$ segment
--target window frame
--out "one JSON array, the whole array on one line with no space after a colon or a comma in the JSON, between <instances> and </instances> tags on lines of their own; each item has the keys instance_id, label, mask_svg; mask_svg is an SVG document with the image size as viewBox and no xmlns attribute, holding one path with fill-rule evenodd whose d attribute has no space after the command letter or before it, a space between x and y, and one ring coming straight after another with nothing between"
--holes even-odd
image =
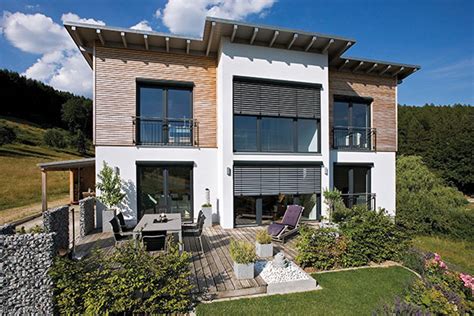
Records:
<instances>
[{"instance_id":1,"label":"window frame","mask_svg":"<svg viewBox=\"0 0 474 316\"><path fill-rule=\"evenodd\" d=\"M189 111L190 115L190 120L194 120L194 83L192 82L146 79L142 78L136 78L136 102L135 117L141 118L141 96L140 89L143 87L150 88L154 88L163 90L162 97L162 109L163 117L157 118L155 119L174 119L168 116L168 90L175 90L190 91ZM141 142L140 124L136 124L135 127L136 142L139 146ZM165 145L165 146L170 144L167 138L163 143L155 146ZM194 137L194 131L191 130L190 138L193 139Z\"/></svg>"},{"instance_id":2,"label":"window frame","mask_svg":"<svg viewBox=\"0 0 474 316\"><path fill-rule=\"evenodd\" d=\"M373 99L366 97L357 97L347 96L335 95L333 102L333 120L334 124L333 128L360 128L360 126L353 126L353 104L365 104L367 107L367 126L364 128L372 128L372 107ZM337 102L342 103L347 103L348 107L348 125L336 125L336 116L335 105Z\"/></svg>"},{"instance_id":3,"label":"window frame","mask_svg":"<svg viewBox=\"0 0 474 316\"><path fill-rule=\"evenodd\" d=\"M233 114L233 138L232 136L233 144L233 153L282 153L289 154L287 153L300 154L321 154L321 119L319 118L292 117L282 116L254 115L250 114ZM272 118L276 119L280 118L292 120L292 130L290 131L292 134L293 150L289 151L283 151L279 150L273 151L262 151L262 143L261 139L262 135L262 127L261 129L262 118ZM236 150L235 145L235 118L238 117L256 117L256 150ZM298 148L298 119L305 120L314 120L316 124L317 138L317 151L299 151Z\"/></svg>"}]
</instances>

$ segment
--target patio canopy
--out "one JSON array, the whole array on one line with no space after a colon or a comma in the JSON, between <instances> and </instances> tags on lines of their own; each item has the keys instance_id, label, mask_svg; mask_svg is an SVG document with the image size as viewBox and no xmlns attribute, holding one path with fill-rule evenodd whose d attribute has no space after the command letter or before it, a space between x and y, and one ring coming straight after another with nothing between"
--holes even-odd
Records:
<instances>
[{"instance_id":1,"label":"patio canopy","mask_svg":"<svg viewBox=\"0 0 474 316\"><path fill-rule=\"evenodd\" d=\"M36 165L41 169L42 177L41 186L42 184L42 211L47 210L47 173L54 171L69 171L69 187L70 203L76 203L82 196L83 192L90 189L95 190L95 158L84 158L85 159L59 161L42 163Z\"/></svg>"}]
</instances>

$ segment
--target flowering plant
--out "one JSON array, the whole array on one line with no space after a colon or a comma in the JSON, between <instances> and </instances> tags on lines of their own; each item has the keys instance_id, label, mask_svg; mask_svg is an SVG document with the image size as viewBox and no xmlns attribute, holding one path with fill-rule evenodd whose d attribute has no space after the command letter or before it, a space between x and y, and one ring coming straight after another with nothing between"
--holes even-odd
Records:
<instances>
[{"instance_id":1,"label":"flowering plant","mask_svg":"<svg viewBox=\"0 0 474 316\"><path fill-rule=\"evenodd\" d=\"M460 273L460 275L459 276L463 283L466 288L471 290L471 295L474 296L474 277L470 276L472 275Z\"/></svg>"}]
</instances>

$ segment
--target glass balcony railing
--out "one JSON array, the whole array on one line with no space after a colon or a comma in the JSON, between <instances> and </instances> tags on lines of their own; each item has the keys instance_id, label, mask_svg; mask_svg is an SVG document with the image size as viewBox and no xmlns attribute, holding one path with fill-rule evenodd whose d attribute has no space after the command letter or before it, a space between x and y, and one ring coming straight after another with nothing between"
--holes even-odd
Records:
<instances>
[{"instance_id":1,"label":"glass balcony railing","mask_svg":"<svg viewBox=\"0 0 474 316\"><path fill-rule=\"evenodd\" d=\"M347 127L337 126L333 128L333 148L336 149L350 150L361 151L374 151L376 148L376 128L360 127Z\"/></svg>"},{"instance_id":2,"label":"glass balcony railing","mask_svg":"<svg viewBox=\"0 0 474 316\"><path fill-rule=\"evenodd\" d=\"M196 120L192 119L157 118L143 117L134 117L133 120L136 128L135 137L135 143L139 145L162 146L198 146L198 125Z\"/></svg>"}]
</instances>

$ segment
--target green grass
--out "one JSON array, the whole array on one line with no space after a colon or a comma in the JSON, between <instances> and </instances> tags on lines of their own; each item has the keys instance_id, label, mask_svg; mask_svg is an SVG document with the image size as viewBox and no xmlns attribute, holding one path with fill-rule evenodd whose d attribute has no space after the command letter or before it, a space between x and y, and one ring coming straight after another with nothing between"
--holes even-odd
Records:
<instances>
[{"instance_id":1,"label":"green grass","mask_svg":"<svg viewBox=\"0 0 474 316\"><path fill-rule=\"evenodd\" d=\"M451 269L471 274L474 274L474 242L458 240L452 240L445 237L431 236L421 236L414 239L414 246L426 252L434 252L438 253Z\"/></svg>"},{"instance_id":2,"label":"green grass","mask_svg":"<svg viewBox=\"0 0 474 316\"><path fill-rule=\"evenodd\" d=\"M0 146L0 194L0 214L3 218L10 217L11 214L7 214L11 208L14 208L27 205L41 201L41 174L37 164L43 162L60 160L77 159L81 157L76 152L70 149L56 149L47 147L42 144L45 129L26 121L5 117L0 117L0 123L13 127L17 135L16 143ZM67 196L69 187L68 176L68 172L52 172L48 174L48 197L52 200ZM11 212L18 212L18 210L11 210Z\"/></svg>"},{"instance_id":3,"label":"green grass","mask_svg":"<svg viewBox=\"0 0 474 316\"><path fill-rule=\"evenodd\" d=\"M241 299L197 305L197 315L291 315L371 315L373 311L385 302L392 302L395 296L400 295L416 276L402 267L390 267L388 268L371 268L348 271L319 274L313 275L323 288L322 290L284 295L277 295L248 299Z\"/></svg>"}]
</instances>

